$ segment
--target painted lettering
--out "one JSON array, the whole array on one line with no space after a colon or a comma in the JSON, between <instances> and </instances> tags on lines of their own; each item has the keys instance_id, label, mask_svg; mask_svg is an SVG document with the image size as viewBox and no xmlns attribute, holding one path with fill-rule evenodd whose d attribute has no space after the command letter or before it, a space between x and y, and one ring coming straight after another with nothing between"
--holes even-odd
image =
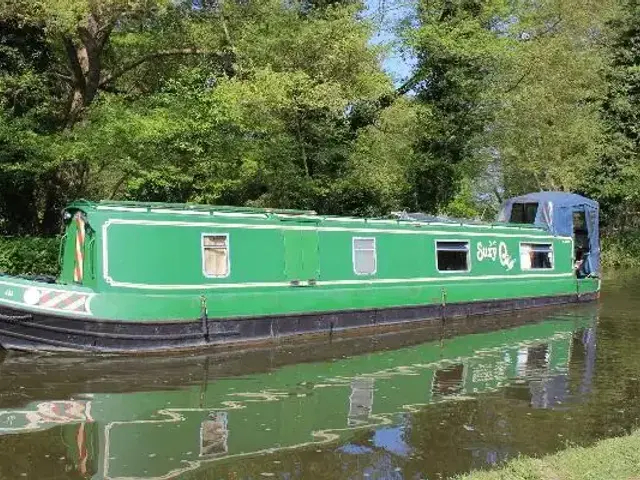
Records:
<instances>
[{"instance_id":1,"label":"painted lettering","mask_svg":"<svg viewBox=\"0 0 640 480\"><path fill-rule=\"evenodd\" d=\"M507 244L504 242L490 241L487 246L482 242L478 242L476 254L477 260L481 262L485 260L495 261L499 260L501 266L505 267L508 272L515 266L515 260L509 255Z\"/></svg>"},{"instance_id":2,"label":"painted lettering","mask_svg":"<svg viewBox=\"0 0 640 480\"><path fill-rule=\"evenodd\" d=\"M476 254L478 261L482 261L486 259L490 259L491 261L495 261L497 257L498 253L498 249L496 246L496 241L490 241L488 246L484 246L482 242L477 242L477 254Z\"/></svg>"},{"instance_id":3,"label":"painted lettering","mask_svg":"<svg viewBox=\"0 0 640 480\"><path fill-rule=\"evenodd\" d=\"M507 246L504 242L500 242L499 250L500 264L504 267L509 271L513 268L515 264L515 260L509 255Z\"/></svg>"}]
</instances>

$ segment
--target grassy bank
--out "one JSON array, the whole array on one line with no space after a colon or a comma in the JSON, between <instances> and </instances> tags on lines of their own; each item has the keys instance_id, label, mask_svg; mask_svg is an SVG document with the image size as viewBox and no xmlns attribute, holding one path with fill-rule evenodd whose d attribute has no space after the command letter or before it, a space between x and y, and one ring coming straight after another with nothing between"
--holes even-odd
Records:
<instances>
[{"instance_id":1,"label":"grassy bank","mask_svg":"<svg viewBox=\"0 0 640 480\"><path fill-rule=\"evenodd\" d=\"M475 472L458 478L458 480L640 480L640 430L628 436L604 440L591 447L573 447L555 454L538 459L534 458L523 458L511 461L503 467L497 470L488 472Z\"/></svg>"}]
</instances>

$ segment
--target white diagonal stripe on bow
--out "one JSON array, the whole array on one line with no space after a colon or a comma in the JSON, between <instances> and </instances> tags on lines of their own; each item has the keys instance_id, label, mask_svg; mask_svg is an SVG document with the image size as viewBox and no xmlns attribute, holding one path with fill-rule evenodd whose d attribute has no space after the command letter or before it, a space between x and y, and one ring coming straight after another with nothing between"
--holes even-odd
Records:
<instances>
[{"instance_id":1,"label":"white diagonal stripe on bow","mask_svg":"<svg viewBox=\"0 0 640 480\"><path fill-rule=\"evenodd\" d=\"M43 307L50 308L56 307L58 304L66 300L74 295L74 293L72 292L68 292L58 295L57 295L47 301L46 303L42 304Z\"/></svg>"},{"instance_id":2,"label":"white diagonal stripe on bow","mask_svg":"<svg viewBox=\"0 0 640 480\"><path fill-rule=\"evenodd\" d=\"M80 297L79 299L70 304L66 306L60 307L64 310L77 310L81 309L84 310L80 307L83 307L85 303L86 299L86 297Z\"/></svg>"}]
</instances>

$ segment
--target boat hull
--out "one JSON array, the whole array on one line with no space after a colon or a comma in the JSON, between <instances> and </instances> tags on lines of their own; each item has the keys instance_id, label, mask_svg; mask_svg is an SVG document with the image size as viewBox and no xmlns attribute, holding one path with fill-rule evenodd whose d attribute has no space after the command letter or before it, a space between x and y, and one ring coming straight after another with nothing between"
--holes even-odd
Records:
<instances>
[{"instance_id":1,"label":"boat hull","mask_svg":"<svg viewBox=\"0 0 640 480\"><path fill-rule=\"evenodd\" d=\"M372 329L396 328L418 322L427 323L445 322L449 319L503 313L546 306L588 302L595 300L598 296L598 291L580 294L562 295L456 303L375 309L350 310L287 315L236 318L151 322L125 322L74 317L57 314L27 312L17 308L0 306L0 345L6 349L33 351L81 351L101 353L140 353L200 349L213 346L280 341L304 335L332 335L340 333L366 333Z\"/></svg>"}]
</instances>

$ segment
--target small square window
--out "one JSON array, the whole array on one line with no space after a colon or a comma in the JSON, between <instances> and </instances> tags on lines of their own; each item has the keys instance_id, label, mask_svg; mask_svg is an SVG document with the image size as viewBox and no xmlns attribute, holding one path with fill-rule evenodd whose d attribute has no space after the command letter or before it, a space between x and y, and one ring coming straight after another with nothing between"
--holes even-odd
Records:
<instances>
[{"instance_id":1,"label":"small square window","mask_svg":"<svg viewBox=\"0 0 640 480\"><path fill-rule=\"evenodd\" d=\"M203 257L203 265L205 277L224 277L228 276L230 267L229 262L229 256L228 235L223 234L221 235L203 235L202 239Z\"/></svg>"},{"instance_id":2,"label":"small square window","mask_svg":"<svg viewBox=\"0 0 640 480\"><path fill-rule=\"evenodd\" d=\"M375 238L359 238L355 237L353 240L353 264L354 272L358 275L372 275L376 273L377 267L377 259Z\"/></svg>"},{"instance_id":3,"label":"small square window","mask_svg":"<svg viewBox=\"0 0 640 480\"><path fill-rule=\"evenodd\" d=\"M520 245L520 261L522 270L551 269L553 268L554 261L553 254L553 248L551 244L538 244L524 243Z\"/></svg>"},{"instance_id":4,"label":"small square window","mask_svg":"<svg viewBox=\"0 0 640 480\"><path fill-rule=\"evenodd\" d=\"M437 259L437 269L442 272L447 271L469 271L469 242L451 241L436 241Z\"/></svg>"},{"instance_id":5,"label":"small square window","mask_svg":"<svg viewBox=\"0 0 640 480\"><path fill-rule=\"evenodd\" d=\"M536 218L538 207L538 203L515 203L512 207L511 215L510 220L511 223L526 224L534 224Z\"/></svg>"}]
</instances>

